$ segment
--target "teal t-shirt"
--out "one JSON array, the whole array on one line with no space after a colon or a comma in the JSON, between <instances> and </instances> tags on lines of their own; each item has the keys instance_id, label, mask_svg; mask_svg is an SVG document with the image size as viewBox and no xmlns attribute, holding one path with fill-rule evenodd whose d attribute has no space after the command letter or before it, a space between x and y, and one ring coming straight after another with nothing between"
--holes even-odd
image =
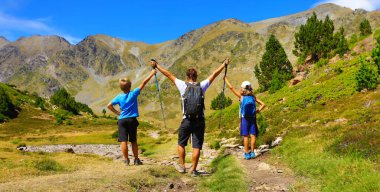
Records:
<instances>
[{"instance_id":1,"label":"teal t-shirt","mask_svg":"<svg viewBox=\"0 0 380 192\"><path fill-rule=\"evenodd\" d=\"M129 118L133 117L137 117L139 116L138 109L138 105L137 98L140 93L140 89L139 88L135 88L134 90L127 93L122 93L116 96L111 102L112 105L119 105L121 112L118 118L119 119Z\"/></svg>"}]
</instances>

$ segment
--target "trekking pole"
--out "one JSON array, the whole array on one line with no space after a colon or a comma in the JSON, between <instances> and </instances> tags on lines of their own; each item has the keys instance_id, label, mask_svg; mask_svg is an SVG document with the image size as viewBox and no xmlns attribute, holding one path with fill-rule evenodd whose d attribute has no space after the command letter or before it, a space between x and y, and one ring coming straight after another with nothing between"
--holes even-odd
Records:
<instances>
[{"instance_id":1,"label":"trekking pole","mask_svg":"<svg viewBox=\"0 0 380 192\"><path fill-rule=\"evenodd\" d=\"M223 99L225 99L224 90L225 92L226 83L225 78L227 74L227 68L228 70L227 66L229 65L225 65L225 69L224 78L223 77L224 81L222 92L222 96L221 105L220 104L221 108L221 109L219 121L219 130L220 128L222 117L222 113L224 105ZM224 63L226 61L225 59Z\"/></svg>"},{"instance_id":2,"label":"trekking pole","mask_svg":"<svg viewBox=\"0 0 380 192\"><path fill-rule=\"evenodd\" d=\"M164 111L161 98L160 94L160 90L158 81L157 74L155 74L155 80L156 88L158 92L158 96L159 98L160 104L162 115L163 120L164 122L164 126L166 130L166 123L164 113ZM151 59L151 60L157 62L153 59Z\"/></svg>"}]
</instances>

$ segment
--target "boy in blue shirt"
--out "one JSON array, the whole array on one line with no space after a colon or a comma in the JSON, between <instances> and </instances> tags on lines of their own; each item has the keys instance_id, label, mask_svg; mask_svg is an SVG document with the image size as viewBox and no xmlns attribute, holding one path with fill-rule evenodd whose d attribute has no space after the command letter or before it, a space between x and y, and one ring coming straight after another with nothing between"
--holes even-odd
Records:
<instances>
[{"instance_id":1,"label":"boy in blue shirt","mask_svg":"<svg viewBox=\"0 0 380 192\"><path fill-rule=\"evenodd\" d=\"M137 128L139 124L136 118L139 116L138 109L138 105L137 98L141 91L157 71L153 69L147 78L145 78L140 86L131 91L131 82L128 78L123 78L119 80L119 84L120 88L123 92L115 97L108 105L107 108L118 116L118 140L121 145L121 149L125 159L124 161L126 165L129 165L128 150L127 143L129 139L132 145L132 149L134 157L134 165L142 165L142 163L138 157L137 132ZM118 104L121 111L117 111L113 106Z\"/></svg>"}]
</instances>

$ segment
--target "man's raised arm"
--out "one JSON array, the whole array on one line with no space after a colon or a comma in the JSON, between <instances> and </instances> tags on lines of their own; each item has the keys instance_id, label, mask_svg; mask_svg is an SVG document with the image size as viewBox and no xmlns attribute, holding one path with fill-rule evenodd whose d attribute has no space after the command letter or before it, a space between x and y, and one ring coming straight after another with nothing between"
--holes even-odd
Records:
<instances>
[{"instance_id":1,"label":"man's raised arm","mask_svg":"<svg viewBox=\"0 0 380 192\"><path fill-rule=\"evenodd\" d=\"M227 68L228 63L229 65L230 59L228 58L226 58L223 62L218 68L218 69L213 72L213 74L208 77L208 80L210 81L210 85L214 80L222 71L226 66Z\"/></svg>"},{"instance_id":2,"label":"man's raised arm","mask_svg":"<svg viewBox=\"0 0 380 192\"><path fill-rule=\"evenodd\" d=\"M175 83L175 81L176 77L170 72L162 67L162 66L158 64L158 62L153 59L151 59L150 64L153 68L157 69L163 74L167 77L174 83Z\"/></svg>"}]
</instances>

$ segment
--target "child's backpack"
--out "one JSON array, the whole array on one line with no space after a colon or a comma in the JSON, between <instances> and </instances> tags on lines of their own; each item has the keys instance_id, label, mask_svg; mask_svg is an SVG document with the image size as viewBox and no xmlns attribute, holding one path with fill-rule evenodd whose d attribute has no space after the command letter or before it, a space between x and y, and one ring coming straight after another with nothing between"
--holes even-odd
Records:
<instances>
[{"instance_id":1,"label":"child's backpack","mask_svg":"<svg viewBox=\"0 0 380 192\"><path fill-rule=\"evenodd\" d=\"M241 113L242 117L254 117L256 110L256 106L255 97L253 96L242 96L241 107Z\"/></svg>"},{"instance_id":2,"label":"child's backpack","mask_svg":"<svg viewBox=\"0 0 380 192\"><path fill-rule=\"evenodd\" d=\"M184 100L184 114L186 118L191 119L198 118L203 116L204 102L204 97L200 83L194 84L196 85L186 82L187 87L183 96Z\"/></svg>"}]
</instances>

